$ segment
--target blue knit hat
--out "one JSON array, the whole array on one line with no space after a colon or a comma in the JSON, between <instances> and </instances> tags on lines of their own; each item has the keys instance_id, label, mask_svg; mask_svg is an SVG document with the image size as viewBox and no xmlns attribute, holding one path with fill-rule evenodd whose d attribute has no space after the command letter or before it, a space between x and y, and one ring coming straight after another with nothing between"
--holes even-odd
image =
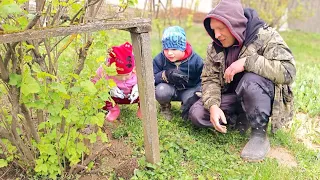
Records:
<instances>
[{"instance_id":1,"label":"blue knit hat","mask_svg":"<svg viewBox=\"0 0 320 180\"><path fill-rule=\"evenodd\" d=\"M163 33L162 40L163 49L176 49L181 51L185 51L186 47L186 35L184 29L179 26L173 26L166 28Z\"/></svg>"}]
</instances>

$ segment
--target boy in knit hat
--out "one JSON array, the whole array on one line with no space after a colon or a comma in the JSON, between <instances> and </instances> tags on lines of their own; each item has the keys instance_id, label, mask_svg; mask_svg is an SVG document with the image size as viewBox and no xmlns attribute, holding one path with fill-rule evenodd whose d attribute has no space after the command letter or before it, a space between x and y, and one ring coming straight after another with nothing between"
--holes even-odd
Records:
<instances>
[{"instance_id":1,"label":"boy in knit hat","mask_svg":"<svg viewBox=\"0 0 320 180\"><path fill-rule=\"evenodd\" d=\"M96 77L92 80L94 83L101 78L112 79L117 85L110 90L110 94L115 103L116 104L112 104L112 102L106 101L106 105L103 109L109 111L105 118L108 121L113 121L117 119L120 114L120 109L118 104L128 104L139 103L139 95L137 81L137 77L134 71L135 66L135 62L134 57L132 53L132 45L128 42L127 42L119 46L113 46L109 53L109 57L106 62L106 65L109 66L114 62L116 66L117 76L110 76L104 73L103 67L101 66L97 69L96 73ZM141 112L139 107L137 112L137 116L141 119Z\"/></svg>"},{"instance_id":2,"label":"boy in knit hat","mask_svg":"<svg viewBox=\"0 0 320 180\"><path fill-rule=\"evenodd\" d=\"M184 111L184 106L189 98L193 96L196 91L200 88L201 80L200 78L203 66L202 58L193 51L191 46L186 40L186 35L184 29L178 26L172 26L165 29L163 33L162 42L163 50L154 58L153 62L153 66L156 90L155 91L156 99L160 105L160 113L168 120L172 120L171 105L171 101L181 101L182 105L181 109Z\"/></svg>"}]
</instances>

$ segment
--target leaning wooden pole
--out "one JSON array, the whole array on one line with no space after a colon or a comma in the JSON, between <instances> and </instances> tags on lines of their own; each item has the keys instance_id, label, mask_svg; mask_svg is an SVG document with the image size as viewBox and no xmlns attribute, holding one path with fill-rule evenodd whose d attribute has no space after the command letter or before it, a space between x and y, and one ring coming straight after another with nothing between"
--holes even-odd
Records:
<instances>
[{"instance_id":1,"label":"leaning wooden pole","mask_svg":"<svg viewBox=\"0 0 320 180\"><path fill-rule=\"evenodd\" d=\"M150 40L150 36L148 32L144 33L136 33L131 31L131 35L136 64L136 68L138 79L139 94L141 111L142 111L143 122L144 136L144 141L146 160L151 163L156 163L160 161L159 141L158 132L157 117L155 97L155 92L153 72L153 67L152 62Z\"/></svg>"}]
</instances>

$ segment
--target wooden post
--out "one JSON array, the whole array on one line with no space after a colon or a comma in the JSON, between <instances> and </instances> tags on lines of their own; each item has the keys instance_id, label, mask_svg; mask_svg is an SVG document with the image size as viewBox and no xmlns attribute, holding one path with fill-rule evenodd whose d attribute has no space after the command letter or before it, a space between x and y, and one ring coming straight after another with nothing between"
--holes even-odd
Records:
<instances>
[{"instance_id":1,"label":"wooden post","mask_svg":"<svg viewBox=\"0 0 320 180\"><path fill-rule=\"evenodd\" d=\"M133 50L135 58L136 64L136 68L138 79L139 94L141 111L142 111L143 122L144 136L144 141L146 160L151 163L156 163L160 161L159 139L158 134L157 115L155 97L155 92L153 71L153 67L151 53L151 49L150 38L149 33L136 33L131 31L131 36L133 44Z\"/></svg>"}]
</instances>

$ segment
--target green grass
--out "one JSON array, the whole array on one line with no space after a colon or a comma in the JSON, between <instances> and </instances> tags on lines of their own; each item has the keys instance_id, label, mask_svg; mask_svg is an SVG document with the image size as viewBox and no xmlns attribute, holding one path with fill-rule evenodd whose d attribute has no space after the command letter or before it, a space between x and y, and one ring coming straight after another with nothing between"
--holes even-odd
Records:
<instances>
[{"instance_id":1,"label":"green grass","mask_svg":"<svg viewBox=\"0 0 320 180\"><path fill-rule=\"evenodd\" d=\"M160 140L161 162L156 165L148 164L144 157L144 151L143 146L144 142L143 135L142 122L135 117L136 106L122 106L122 111L121 115L123 120L119 126L113 133L114 138L122 138L134 146L134 154L139 160L140 169L135 171L135 175L132 179L258 179L318 179L320 172L320 155L319 151L310 150L295 138L295 134L306 123L296 118L291 130L287 131L278 131L274 136L270 135L270 138L272 147L283 147L290 151L297 161L298 166L290 168L278 163L275 159L268 158L264 161L260 163L248 163L241 160L240 155L241 149L248 140L248 135L242 136L235 132L230 132L226 134L221 134L216 132L211 129L201 129L192 126L190 122L182 120L180 117L179 103L173 103L174 119L169 122L163 119L162 115L158 115L158 125ZM283 32L282 34L292 51L296 59L298 73L294 87L296 109L296 113L304 113L313 118L307 119L309 123L314 124L315 120L320 114L320 100L318 96L320 85L320 79L319 75L320 67L320 52L318 46L320 43L320 34L307 34L300 32ZM187 39L191 44L194 49L201 57L205 58L207 46L210 40L202 25L195 25L186 31ZM151 48L153 57L161 51L161 46L158 32L154 27L151 36ZM130 39L129 33L117 32L111 35L118 42L124 41ZM316 132L312 131L314 138L319 138Z\"/></svg>"}]
</instances>

